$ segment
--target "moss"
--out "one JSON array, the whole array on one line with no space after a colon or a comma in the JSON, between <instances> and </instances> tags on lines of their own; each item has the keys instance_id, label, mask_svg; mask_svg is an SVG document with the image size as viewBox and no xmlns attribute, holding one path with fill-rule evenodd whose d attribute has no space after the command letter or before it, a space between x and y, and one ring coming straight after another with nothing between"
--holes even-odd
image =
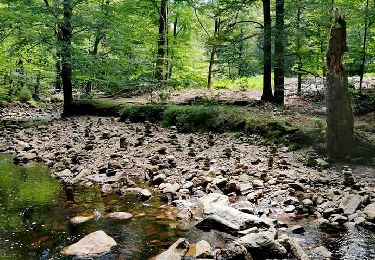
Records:
<instances>
[{"instance_id":1,"label":"moss","mask_svg":"<svg viewBox=\"0 0 375 260\"><path fill-rule=\"evenodd\" d=\"M304 127L293 125L284 118L272 117L266 114L249 112L240 107L225 105L206 104L194 105L140 104L127 104L114 100L84 100L73 104L72 112L76 115L118 116L120 116L122 121L129 120L132 122L140 122L149 121L160 124L165 127L176 126L180 132L214 132L218 133L229 132L236 132L238 137L241 133L246 136L250 136L254 134L262 136L270 143L276 143L288 145L292 143L292 147L303 147L315 142L317 137L321 135L321 129L315 127L310 129Z\"/></svg>"}]
</instances>

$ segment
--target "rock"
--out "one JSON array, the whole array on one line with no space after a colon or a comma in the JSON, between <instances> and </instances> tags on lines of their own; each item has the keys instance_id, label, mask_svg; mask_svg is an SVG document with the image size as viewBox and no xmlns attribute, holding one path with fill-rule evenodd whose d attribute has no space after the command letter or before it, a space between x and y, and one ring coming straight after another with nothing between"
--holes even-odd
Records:
<instances>
[{"instance_id":1,"label":"rock","mask_svg":"<svg viewBox=\"0 0 375 260\"><path fill-rule=\"evenodd\" d=\"M228 206L229 204L229 197L225 195L217 193L212 193L200 198L199 201L203 206L203 208L204 210L209 208L212 204L219 205Z\"/></svg>"},{"instance_id":2,"label":"rock","mask_svg":"<svg viewBox=\"0 0 375 260\"><path fill-rule=\"evenodd\" d=\"M77 174L76 179L82 179L87 176L91 175L91 171L88 169L82 169L78 175Z\"/></svg>"},{"instance_id":3,"label":"rock","mask_svg":"<svg viewBox=\"0 0 375 260\"><path fill-rule=\"evenodd\" d=\"M211 215L203 219L203 220L196 224L196 227L205 231L210 231L208 230L214 229L220 231L226 232L231 234L235 234L240 230L240 226L236 225L236 224L229 221L224 218L215 215Z\"/></svg>"},{"instance_id":4,"label":"rock","mask_svg":"<svg viewBox=\"0 0 375 260\"><path fill-rule=\"evenodd\" d=\"M74 225L80 224L92 219L96 217L93 215L89 216L76 216L69 219L69 222Z\"/></svg>"},{"instance_id":5,"label":"rock","mask_svg":"<svg viewBox=\"0 0 375 260\"><path fill-rule=\"evenodd\" d=\"M14 161L16 164L21 163L27 163L31 161L36 159L36 155L34 153L28 152L23 152L23 151L21 152L14 157Z\"/></svg>"},{"instance_id":6,"label":"rock","mask_svg":"<svg viewBox=\"0 0 375 260\"><path fill-rule=\"evenodd\" d=\"M192 211L188 208L184 208L186 209L183 209L178 213L176 217L178 220L185 221L191 221L193 216L193 215Z\"/></svg>"},{"instance_id":7,"label":"rock","mask_svg":"<svg viewBox=\"0 0 375 260\"><path fill-rule=\"evenodd\" d=\"M76 243L69 246L65 248L61 251L64 255L68 255L80 257L87 257L98 256L106 253L111 251L111 248L117 245L116 241L112 238L107 235L104 231L101 230L91 233L80 240Z\"/></svg>"},{"instance_id":8,"label":"rock","mask_svg":"<svg viewBox=\"0 0 375 260\"><path fill-rule=\"evenodd\" d=\"M313 252L324 259L330 259L332 255L332 254L328 249L323 246L320 246L313 249Z\"/></svg>"},{"instance_id":9,"label":"rock","mask_svg":"<svg viewBox=\"0 0 375 260\"><path fill-rule=\"evenodd\" d=\"M305 252L296 239L287 237L286 235L284 234L286 237L284 238L279 237L281 238L279 240L282 245L290 251L292 252L293 258L293 259L304 260L309 260L311 259L307 253ZM281 239L282 241L282 242L280 241Z\"/></svg>"},{"instance_id":10,"label":"rock","mask_svg":"<svg viewBox=\"0 0 375 260\"><path fill-rule=\"evenodd\" d=\"M313 201L309 199L304 199L302 202L302 203L305 207L309 207L313 206Z\"/></svg>"},{"instance_id":11,"label":"rock","mask_svg":"<svg viewBox=\"0 0 375 260\"><path fill-rule=\"evenodd\" d=\"M339 207L342 209L344 214L346 215L350 215L354 213L362 202L362 198L360 195L354 194L349 194L342 199Z\"/></svg>"},{"instance_id":12,"label":"rock","mask_svg":"<svg viewBox=\"0 0 375 260\"><path fill-rule=\"evenodd\" d=\"M187 252L189 248L189 244L187 240L184 238L180 238L164 252L155 257L155 260L180 260L184 257Z\"/></svg>"},{"instance_id":13,"label":"rock","mask_svg":"<svg viewBox=\"0 0 375 260\"><path fill-rule=\"evenodd\" d=\"M242 245L236 244L229 244L227 248L228 249L220 249L216 252L215 257L216 260L252 260L252 259L251 255L247 252L246 248Z\"/></svg>"},{"instance_id":14,"label":"rock","mask_svg":"<svg viewBox=\"0 0 375 260\"><path fill-rule=\"evenodd\" d=\"M166 177L166 175L164 174L159 174L155 176L152 180L152 184L157 185L159 185L165 181Z\"/></svg>"},{"instance_id":15,"label":"rock","mask_svg":"<svg viewBox=\"0 0 375 260\"><path fill-rule=\"evenodd\" d=\"M120 191L124 194L128 193L132 193L138 195L142 201L145 201L151 198L152 194L149 190L140 188L124 188Z\"/></svg>"},{"instance_id":16,"label":"rock","mask_svg":"<svg viewBox=\"0 0 375 260\"><path fill-rule=\"evenodd\" d=\"M345 166L344 165L344 170L343 168L342 173L344 177L343 185L347 187L350 187L354 185L355 183L354 177L353 176L352 171L349 167Z\"/></svg>"},{"instance_id":17,"label":"rock","mask_svg":"<svg viewBox=\"0 0 375 260\"><path fill-rule=\"evenodd\" d=\"M238 239L237 242L242 245L245 246L249 253L254 257L259 256L270 258L274 258L285 257L287 253L287 251L279 242L275 240L270 232L262 232L260 233L251 233Z\"/></svg>"},{"instance_id":18,"label":"rock","mask_svg":"<svg viewBox=\"0 0 375 260\"><path fill-rule=\"evenodd\" d=\"M57 176L59 178L67 178L72 176L74 174L68 169L66 169L62 171L54 174L56 175L54 176Z\"/></svg>"},{"instance_id":19,"label":"rock","mask_svg":"<svg viewBox=\"0 0 375 260\"><path fill-rule=\"evenodd\" d=\"M297 197L295 197L289 196L289 198L288 196L284 202L284 205L292 205L297 206L299 205L299 201Z\"/></svg>"},{"instance_id":20,"label":"rock","mask_svg":"<svg viewBox=\"0 0 375 260\"><path fill-rule=\"evenodd\" d=\"M111 184L104 184L101 188L101 193L105 195L108 195L112 193L113 192L113 188L112 188Z\"/></svg>"},{"instance_id":21,"label":"rock","mask_svg":"<svg viewBox=\"0 0 375 260\"><path fill-rule=\"evenodd\" d=\"M324 169L329 168L330 164L326 161L320 158L317 158L316 161L316 167L318 167Z\"/></svg>"},{"instance_id":22,"label":"rock","mask_svg":"<svg viewBox=\"0 0 375 260\"><path fill-rule=\"evenodd\" d=\"M286 213L290 213L294 212L295 208L296 207L292 205L288 205L288 206L284 208L284 210Z\"/></svg>"},{"instance_id":23,"label":"rock","mask_svg":"<svg viewBox=\"0 0 375 260\"><path fill-rule=\"evenodd\" d=\"M199 258L212 258L212 255L211 246L207 241L203 240L202 240L195 244L195 252L194 257Z\"/></svg>"},{"instance_id":24,"label":"rock","mask_svg":"<svg viewBox=\"0 0 375 260\"><path fill-rule=\"evenodd\" d=\"M261 190L260 190L253 192L249 193L246 197L247 200L251 202L255 202L260 198L263 196L263 191Z\"/></svg>"},{"instance_id":25,"label":"rock","mask_svg":"<svg viewBox=\"0 0 375 260\"><path fill-rule=\"evenodd\" d=\"M295 225L295 226L291 228L291 232L297 234L301 234L305 233L305 228L303 226L299 225Z\"/></svg>"},{"instance_id":26,"label":"rock","mask_svg":"<svg viewBox=\"0 0 375 260\"><path fill-rule=\"evenodd\" d=\"M262 180L253 180L252 183L254 189L261 188L265 185L264 184Z\"/></svg>"},{"instance_id":27,"label":"rock","mask_svg":"<svg viewBox=\"0 0 375 260\"><path fill-rule=\"evenodd\" d=\"M368 220L374 222L375 220L375 203L374 203L367 205L363 210L364 214L365 213L367 221Z\"/></svg>"},{"instance_id":28,"label":"rock","mask_svg":"<svg viewBox=\"0 0 375 260\"><path fill-rule=\"evenodd\" d=\"M107 213L107 218L109 218L117 220L126 220L132 218L132 214L125 212L113 212L108 214Z\"/></svg>"},{"instance_id":29,"label":"rock","mask_svg":"<svg viewBox=\"0 0 375 260\"><path fill-rule=\"evenodd\" d=\"M232 207L215 204L211 204L210 206L205 208L204 210L204 214L215 215L226 220L227 221L239 226L240 230L244 230L255 226L260 227L269 227L271 223L267 223L265 219L260 218L254 215L242 212Z\"/></svg>"},{"instance_id":30,"label":"rock","mask_svg":"<svg viewBox=\"0 0 375 260\"><path fill-rule=\"evenodd\" d=\"M295 183L290 183L289 186L295 190L298 191L304 192L305 190L305 189L304 185L298 182L293 182Z\"/></svg>"}]
</instances>

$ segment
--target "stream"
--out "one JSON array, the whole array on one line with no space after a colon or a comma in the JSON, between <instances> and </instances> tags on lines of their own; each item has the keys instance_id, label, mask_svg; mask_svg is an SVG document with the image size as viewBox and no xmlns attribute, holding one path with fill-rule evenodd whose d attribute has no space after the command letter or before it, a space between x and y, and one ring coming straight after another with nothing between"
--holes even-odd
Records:
<instances>
[{"instance_id":1,"label":"stream","mask_svg":"<svg viewBox=\"0 0 375 260\"><path fill-rule=\"evenodd\" d=\"M223 248L229 242L234 241L234 237L218 231L203 232L195 228L184 228L176 219L176 210L172 207L163 204L160 197L154 196L144 204L136 196L130 195L123 196L111 195L102 196L99 188L67 187L51 177L48 168L40 164L34 164L24 167L16 166L13 162L13 157L9 155L0 155L0 259L73 259L59 253L63 248L76 242L87 234L102 229L120 245L112 251L99 259L147 259L156 255L167 248L180 237L185 237L193 243L203 239L209 242L213 248ZM295 237L305 249L311 249L323 245L332 252L332 259L360 259L366 260L375 259L375 234L372 230L354 228L329 230L323 230L319 228L311 221L306 220L290 223L304 225L306 232L303 236L288 232L291 237ZM130 219L121 221L105 218L105 214L117 211L129 212L134 216ZM76 216L92 216L96 210L102 217L95 218L78 225L69 224L69 218ZM321 259L311 250L311 259Z\"/></svg>"}]
</instances>

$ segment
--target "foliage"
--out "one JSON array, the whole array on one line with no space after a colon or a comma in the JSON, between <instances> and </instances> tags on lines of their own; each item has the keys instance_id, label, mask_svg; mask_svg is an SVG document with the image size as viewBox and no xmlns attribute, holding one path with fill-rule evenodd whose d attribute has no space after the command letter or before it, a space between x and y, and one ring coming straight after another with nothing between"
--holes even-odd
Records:
<instances>
[{"instance_id":1,"label":"foliage","mask_svg":"<svg viewBox=\"0 0 375 260\"><path fill-rule=\"evenodd\" d=\"M19 101L24 102L30 101L32 98L32 94L30 90L26 87L23 87L20 91L18 95L18 97Z\"/></svg>"}]
</instances>

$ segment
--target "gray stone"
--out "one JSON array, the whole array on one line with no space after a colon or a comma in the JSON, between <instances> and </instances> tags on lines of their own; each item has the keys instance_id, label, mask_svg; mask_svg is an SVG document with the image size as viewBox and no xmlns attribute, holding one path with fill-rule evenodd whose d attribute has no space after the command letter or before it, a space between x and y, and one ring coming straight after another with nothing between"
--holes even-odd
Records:
<instances>
[{"instance_id":1,"label":"gray stone","mask_svg":"<svg viewBox=\"0 0 375 260\"><path fill-rule=\"evenodd\" d=\"M199 258L212 258L212 255L211 246L207 241L203 240L202 240L195 244L195 252L194 257Z\"/></svg>"},{"instance_id":2,"label":"gray stone","mask_svg":"<svg viewBox=\"0 0 375 260\"><path fill-rule=\"evenodd\" d=\"M199 201L203 206L204 210L210 207L211 204L228 206L229 204L229 197L225 195L217 193L211 193L199 199Z\"/></svg>"},{"instance_id":3,"label":"gray stone","mask_svg":"<svg viewBox=\"0 0 375 260\"><path fill-rule=\"evenodd\" d=\"M180 260L184 257L187 252L189 248L189 244L187 240L184 238L180 238L164 252L155 257L155 260Z\"/></svg>"},{"instance_id":4,"label":"gray stone","mask_svg":"<svg viewBox=\"0 0 375 260\"><path fill-rule=\"evenodd\" d=\"M262 232L260 233L251 233L238 239L237 242L245 247L249 251L253 257L259 256L271 258L286 257L287 251L279 242L275 240L270 232Z\"/></svg>"},{"instance_id":5,"label":"gray stone","mask_svg":"<svg viewBox=\"0 0 375 260\"><path fill-rule=\"evenodd\" d=\"M364 214L365 212L366 218L370 221L375 221L375 203L374 203L367 205L363 210Z\"/></svg>"},{"instance_id":6,"label":"gray stone","mask_svg":"<svg viewBox=\"0 0 375 260\"><path fill-rule=\"evenodd\" d=\"M332 254L328 249L323 246L320 246L313 249L313 252L324 259L330 259L332 255Z\"/></svg>"},{"instance_id":7,"label":"gray stone","mask_svg":"<svg viewBox=\"0 0 375 260\"><path fill-rule=\"evenodd\" d=\"M210 215L198 223L196 225L197 228L207 231L214 229L220 231L226 232L232 234L236 234L240 230L240 226L219 216L214 215Z\"/></svg>"},{"instance_id":8,"label":"gray stone","mask_svg":"<svg viewBox=\"0 0 375 260\"><path fill-rule=\"evenodd\" d=\"M100 230L95 232L91 233L80 240L78 242L67 247L62 250L61 253L68 255L80 257L87 257L98 256L106 253L111 251L111 248L117 245L116 241L112 238L108 236L105 232Z\"/></svg>"},{"instance_id":9,"label":"gray stone","mask_svg":"<svg viewBox=\"0 0 375 260\"><path fill-rule=\"evenodd\" d=\"M107 218L109 218L117 220L126 220L132 218L132 214L125 212L113 212L108 214L107 213Z\"/></svg>"},{"instance_id":10,"label":"gray stone","mask_svg":"<svg viewBox=\"0 0 375 260\"><path fill-rule=\"evenodd\" d=\"M362 198L360 195L354 194L349 194L342 199L340 204L339 207L344 210L343 211L344 214L347 215L353 214L357 209L361 203L362 202Z\"/></svg>"},{"instance_id":11,"label":"gray stone","mask_svg":"<svg viewBox=\"0 0 375 260\"><path fill-rule=\"evenodd\" d=\"M303 234L305 232L305 228L303 226L299 225L296 225L291 228L291 232L297 234Z\"/></svg>"},{"instance_id":12,"label":"gray stone","mask_svg":"<svg viewBox=\"0 0 375 260\"><path fill-rule=\"evenodd\" d=\"M69 222L72 224L77 225L85 222L94 218L96 216L92 215L90 216L76 216L69 219Z\"/></svg>"},{"instance_id":13,"label":"gray stone","mask_svg":"<svg viewBox=\"0 0 375 260\"><path fill-rule=\"evenodd\" d=\"M142 201L145 201L151 198L152 194L149 190L140 188L124 188L120 191L125 194L128 193L132 193L138 195Z\"/></svg>"}]
</instances>

